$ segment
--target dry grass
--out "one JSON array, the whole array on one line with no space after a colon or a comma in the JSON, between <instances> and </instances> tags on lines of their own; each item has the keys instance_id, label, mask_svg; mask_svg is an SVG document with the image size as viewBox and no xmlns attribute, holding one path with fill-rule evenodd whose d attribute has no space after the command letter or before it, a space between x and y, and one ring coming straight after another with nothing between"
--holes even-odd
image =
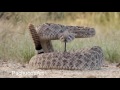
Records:
<instances>
[{"instance_id":1,"label":"dry grass","mask_svg":"<svg viewBox=\"0 0 120 90\"><path fill-rule=\"evenodd\" d=\"M68 44L67 45L67 49L70 50L74 50L85 47L92 46L98 46L102 47L103 50L106 58L106 60L113 62L120 62L120 37L119 39L120 33L120 25L119 27L120 19L120 13L112 12L105 12L107 13L99 12L85 12L87 13L80 12L76 12L72 13L68 12L63 12L65 13L59 12L55 13L55 12L50 13L46 12L13 12L15 13L10 12L6 12L3 17L0 18L0 58L4 59L5 60L12 60L25 61L25 62L30 60L30 59L34 54L35 53L34 49L34 45L28 30L28 24L31 23L38 25L46 22L57 23L68 25L76 25L94 27L96 30L96 36L91 38L80 39L76 39L72 42ZM64 44L59 41L53 41L53 44L55 48L55 50L63 51L63 46Z\"/></svg>"}]
</instances>

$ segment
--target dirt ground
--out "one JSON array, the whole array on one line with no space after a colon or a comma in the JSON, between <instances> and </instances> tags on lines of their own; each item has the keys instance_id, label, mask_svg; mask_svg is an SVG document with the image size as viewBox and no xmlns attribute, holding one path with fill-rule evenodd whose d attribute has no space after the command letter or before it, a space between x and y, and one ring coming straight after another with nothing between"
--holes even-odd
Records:
<instances>
[{"instance_id":1,"label":"dirt ground","mask_svg":"<svg viewBox=\"0 0 120 90\"><path fill-rule=\"evenodd\" d=\"M120 78L120 67L115 66L119 64L118 63L114 63L110 64L111 63L106 63L104 67L101 68L101 70L86 71L72 70L46 70L36 69L38 70L30 69L28 65L29 64L23 64L14 62L10 62L0 61L0 78Z\"/></svg>"}]
</instances>

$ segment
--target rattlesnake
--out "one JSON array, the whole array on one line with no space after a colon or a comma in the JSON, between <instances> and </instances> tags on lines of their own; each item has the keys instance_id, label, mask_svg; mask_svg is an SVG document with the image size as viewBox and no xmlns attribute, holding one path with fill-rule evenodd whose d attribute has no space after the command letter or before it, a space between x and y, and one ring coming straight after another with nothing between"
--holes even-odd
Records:
<instances>
[{"instance_id":1,"label":"rattlesnake","mask_svg":"<svg viewBox=\"0 0 120 90\"><path fill-rule=\"evenodd\" d=\"M42 48L45 53L46 52L52 52L54 51L51 40L56 40L60 39L61 34L62 34L66 31L70 32L71 33L75 34L75 38L84 38L91 37L95 35L95 31L94 28L87 27L73 26L67 26L59 24L47 23L45 23L36 27L33 26L35 25L30 24L29 27L30 31L32 35L33 41L34 39L35 46L37 51L39 52L39 51L42 45Z\"/></svg>"},{"instance_id":2,"label":"rattlesnake","mask_svg":"<svg viewBox=\"0 0 120 90\"><path fill-rule=\"evenodd\" d=\"M29 27L30 31L32 35L33 41L34 41L36 50L39 51L40 51L42 48L44 53L38 54L32 57L29 63L29 66L33 68L50 69L68 69L73 70L71 69L80 70L89 70L100 69L103 63L104 57L102 49L98 46L90 47L92 48L87 48L79 50L77 50L74 52L55 52L52 45L51 40L58 40L62 33L63 33L67 30L72 33L76 34L75 37L76 38L83 38L90 37L95 35L95 31L94 28L87 28L76 26L66 26L58 24L46 23L44 24L39 26L35 28L34 25L31 24Z\"/></svg>"}]
</instances>

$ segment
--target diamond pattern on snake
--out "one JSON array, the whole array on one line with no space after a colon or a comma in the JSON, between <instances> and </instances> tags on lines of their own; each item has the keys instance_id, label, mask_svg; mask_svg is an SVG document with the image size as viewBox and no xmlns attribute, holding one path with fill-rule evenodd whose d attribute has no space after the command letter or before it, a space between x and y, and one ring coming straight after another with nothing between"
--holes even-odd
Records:
<instances>
[{"instance_id":1,"label":"diamond pattern on snake","mask_svg":"<svg viewBox=\"0 0 120 90\"><path fill-rule=\"evenodd\" d=\"M32 57L29 63L30 67L34 68L47 69L59 69L76 70L89 70L100 69L103 63L104 57L102 49L98 46L93 46L95 47L81 49L74 52L67 52L66 49L66 42L68 42L73 40L76 38L86 38L91 37L95 35L95 30L96 29L87 27L73 26L68 26L57 24L50 23L47 23L40 25L36 27L32 24L30 24L29 29L31 33L35 46L35 48L38 52L38 54ZM60 40L65 43L65 48L64 52L55 52L52 45L51 40Z\"/></svg>"}]
</instances>

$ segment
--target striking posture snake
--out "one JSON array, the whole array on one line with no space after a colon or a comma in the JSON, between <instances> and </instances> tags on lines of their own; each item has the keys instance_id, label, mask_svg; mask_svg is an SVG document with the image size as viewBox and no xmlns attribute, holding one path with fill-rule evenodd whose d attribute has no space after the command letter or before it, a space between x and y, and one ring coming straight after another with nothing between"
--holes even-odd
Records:
<instances>
[{"instance_id":1,"label":"striking posture snake","mask_svg":"<svg viewBox=\"0 0 120 90\"><path fill-rule=\"evenodd\" d=\"M85 27L73 26L66 26L58 24L48 23L46 23L34 28L34 25L30 24L29 29L31 33L35 46L35 48L38 52L38 54L32 57L29 63L29 66L33 68L48 69L66 69L73 70L71 69L80 70L89 70L100 69L103 63L104 57L102 49L98 46L90 47L92 48L87 48L75 51L76 52L54 52L53 47L51 41L52 40L58 40L58 39L62 40L61 36L62 37L66 31L70 33L71 34L67 36L74 34L75 39L76 38L84 38L91 37L95 35L95 31L94 28Z\"/></svg>"}]
</instances>

